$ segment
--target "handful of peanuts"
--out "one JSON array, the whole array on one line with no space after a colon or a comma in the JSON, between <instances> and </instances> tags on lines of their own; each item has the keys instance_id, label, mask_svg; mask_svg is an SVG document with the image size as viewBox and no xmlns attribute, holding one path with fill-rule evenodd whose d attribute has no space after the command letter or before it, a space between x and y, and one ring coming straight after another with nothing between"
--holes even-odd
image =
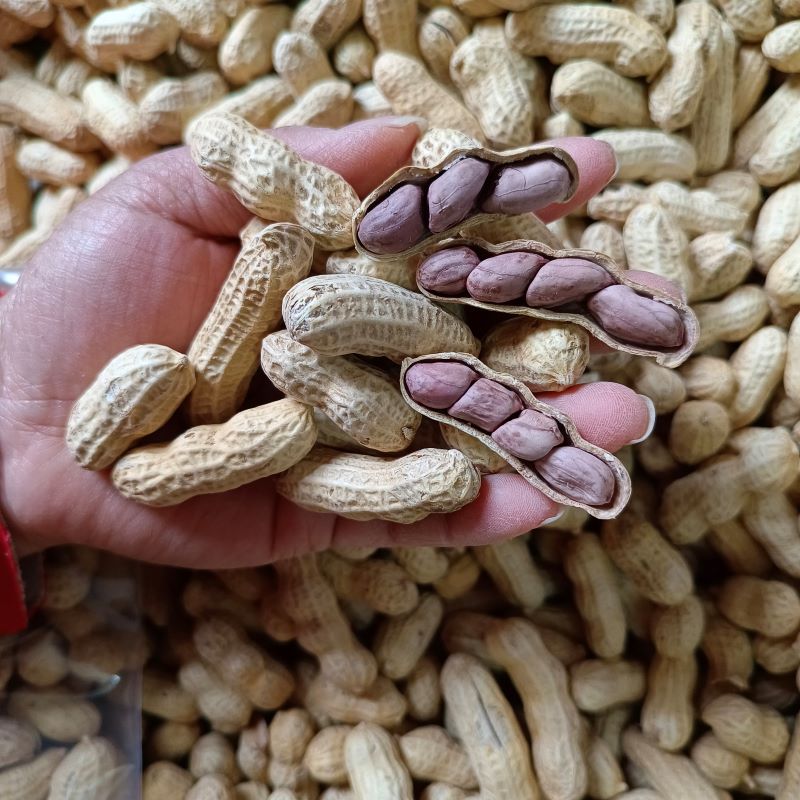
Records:
<instances>
[{"instance_id":1,"label":"handful of peanuts","mask_svg":"<svg viewBox=\"0 0 800 800\"><path fill-rule=\"evenodd\" d=\"M0 270L17 270L77 203L159 146L186 142L199 169L256 215L241 232L241 251L187 354L146 343L116 355L78 400L69 419L66 442L81 467L110 471L115 488L136 502L165 507L274 475L278 493L307 509L404 524L456 510L476 499L483 475L513 471L568 510L560 519L517 539L476 547L336 548L254 569L190 572L143 566L141 629L115 632L92 597L122 566L112 557L73 547L48 557L47 631L0 643L0 797L12 800L116 800L131 772L112 735L111 712L83 695L88 680L144 671L144 800L702 800L799 797L800 539L800 27L796 0L655 0L536 3L529 0L306 0L295 5L244 0L0 0ZM332 126L390 113L425 117L429 124L407 165L361 201L343 177L300 156L261 129L286 125ZM613 455L583 440L571 419L535 395L598 379L619 382L652 399L658 418L652 436ZM566 150L534 141L586 134L613 145L620 167L612 184L563 220L544 226L535 211L574 196L580 175ZM245 409L245 394L259 367L284 398ZM178 411L188 428L170 442L145 445ZM640 270L671 280L684 294L665 293Z\"/></svg>"}]
</instances>

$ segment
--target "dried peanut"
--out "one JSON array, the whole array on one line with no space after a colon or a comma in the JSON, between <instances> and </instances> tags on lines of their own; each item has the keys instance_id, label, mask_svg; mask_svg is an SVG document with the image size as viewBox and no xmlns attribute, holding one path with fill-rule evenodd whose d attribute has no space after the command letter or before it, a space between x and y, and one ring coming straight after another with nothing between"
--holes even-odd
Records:
<instances>
[{"instance_id":1,"label":"dried peanut","mask_svg":"<svg viewBox=\"0 0 800 800\"><path fill-rule=\"evenodd\" d=\"M223 424L194 427L170 443L147 446L133 450L115 465L112 476L115 487L125 496L150 505L174 505L199 494L225 491L285 470L310 451L317 436L310 408L288 398L240 412ZM227 456L231 451L239 454L236 463L231 462ZM199 467L205 461L205 468Z\"/></svg>"},{"instance_id":2,"label":"dried peanut","mask_svg":"<svg viewBox=\"0 0 800 800\"><path fill-rule=\"evenodd\" d=\"M277 224L264 227L244 245L221 289L215 303L189 348L188 357L198 379L186 403L191 423L198 424L225 422L240 408L252 377L258 368L261 339L281 324L280 308L286 294L293 285L309 274L314 243L310 235L296 225Z\"/></svg>"},{"instance_id":3,"label":"dried peanut","mask_svg":"<svg viewBox=\"0 0 800 800\"><path fill-rule=\"evenodd\" d=\"M67 427L67 446L81 466L95 470L107 468L136 440L159 429L173 414L195 384L195 375L188 358L162 345L138 345L126 350L106 365L91 385L81 396L71 411Z\"/></svg>"},{"instance_id":4,"label":"dried peanut","mask_svg":"<svg viewBox=\"0 0 800 800\"><path fill-rule=\"evenodd\" d=\"M192 126L190 140L193 157L208 178L232 192L242 204L259 216L277 221L296 222L306 228L320 246L327 249L346 247L352 242L350 220L358 205L354 190L339 175L324 167L303 160L282 142L258 130L243 119L228 113L203 114Z\"/></svg>"}]
</instances>

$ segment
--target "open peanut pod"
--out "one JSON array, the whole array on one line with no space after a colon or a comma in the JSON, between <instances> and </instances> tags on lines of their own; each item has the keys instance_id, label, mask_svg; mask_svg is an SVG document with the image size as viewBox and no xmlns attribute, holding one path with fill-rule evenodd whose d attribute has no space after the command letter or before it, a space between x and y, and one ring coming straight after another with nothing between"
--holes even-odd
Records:
<instances>
[{"instance_id":1,"label":"open peanut pod","mask_svg":"<svg viewBox=\"0 0 800 800\"><path fill-rule=\"evenodd\" d=\"M444 238L453 237L461 228L501 216L509 216L536 211L553 203L567 201L574 195L578 185L578 166L565 150L547 145L533 145L500 153L481 147L465 147L454 149L436 165L430 167L406 166L397 171L365 198L353 219L353 234L356 249L377 260L412 256Z\"/></svg>"},{"instance_id":2,"label":"open peanut pod","mask_svg":"<svg viewBox=\"0 0 800 800\"><path fill-rule=\"evenodd\" d=\"M591 250L571 249L556 250L533 240L516 240L494 245L480 239L467 237L447 240L430 247L424 254L417 271L417 283L421 294L437 302L463 304L495 312L577 324L612 348L635 355L652 357L662 366L677 367L691 355L699 336L698 320L688 304L663 291L637 282L606 255Z\"/></svg>"},{"instance_id":3,"label":"open peanut pod","mask_svg":"<svg viewBox=\"0 0 800 800\"><path fill-rule=\"evenodd\" d=\"M626 507L631 491L630 477L622 464L615 456L583 439L568 416L538 400L523 383L509 375L496 372L471 355L459 353L439 353L404 360L401 367L400 388L404 398L414 410L442 424L452 426L474 437L505 460L531 484L557 503L583 509L593 516L602 519L615 517Z\"/></svg>"}]
</instances>

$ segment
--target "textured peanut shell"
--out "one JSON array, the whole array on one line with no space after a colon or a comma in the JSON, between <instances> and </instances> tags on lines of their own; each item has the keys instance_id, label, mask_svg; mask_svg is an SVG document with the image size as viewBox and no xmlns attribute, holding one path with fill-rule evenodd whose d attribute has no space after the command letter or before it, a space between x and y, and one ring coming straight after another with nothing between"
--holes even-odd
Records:
<instances>
[{"instance_id":1,"label":"textured peanut shell","mask_svg":"<svg viewBox=\"0 0 800 800\"><path fill-rule=\"evenodd\" d=\"M109 466L136 440L159 429L172 415L195 384L195 375L187 357L162 345L139 345L128 349L113 359L100 373L78 400L71 411L66 430L67 447L82 467L89 469L103 469Z\"/></svg>"},{"instance_id":2,"label":"textured peanut shell","mask_svg":"<svg viewBox=\"0 0 800 800\"><path fill-rule=\"evenodd\" d=\"M431 248L425 255L453 246L471 246L496 254L514 251L523 251L543 255L549 259L575 257L588 259L598 264L612 275L617 283L629 287L647 298L660 301L674 308L680 316L685 330L684 342L678 349L656 350L621 341L607 333L589 316L542 308L533 308L526 305L494 304L479 301L469 296L463 297L440 296L419 287L421 293L432 300L439 302L471 305L488 311L527 316L548 320L573 323L588 330L591 335L613 348L633 355L654 357L658 364L669 367L681 365L691 354L700 335L696 317L688 305L661 291L638 283L627 276L625 270L621 269L606 255L592 251L576 249L555 250L541 243L529 240L517 240L494 245L480 239L463 238L444 242Z\"/></svg>"},{"instance_id":3,"label":"textured peanut shell","mask_svg":"<svg viewBox=\"0 0 800 800\"><path fill-rule=\"evenodd\" d=\"M535 157L551 157L558 161L568 170L571 179L569 192L562 202L569 200L577 189L579 179L577 166L570 154L563 149L547 145L533 145L499 152L481 147L458 147L449 151L441 161L429 167L405 166L398 170L366 197L353 218L352 233L356 249L374 259L380 260L401 258L417 254L443 239L456 235L458 230L500 217L508 216L481 212L475 213L439 233L429 235L413 246L401 252L389 254L377 254L371 252L360 243L358 236L358 228L365 215L376 205L385 199L398 185L410 183L426 186L456 161L464 157L478 158L493 165L512 164L529 160Z\"/></svg>"},{"instance_id":4,"label":"textured peanut shell","mask_svg":"<svg viewBox=\"0 0 800 800\"><path fill-rule=\"evenodd\" d=\"M192 425L222 422L229 418L241 407L253 374L258 370L261 339L281 325L281 304L286 293L295 284L307 276L311 268L314 244L310 235L299 226L288 224L263 226L242 248L222 286L216 300L190 346L188 356L197 376L197 382L187 401L186 408Z\"/></svg>"},{"instance_id":5,"label":"textured peanut shell","mask_svg":"<svg viewBox=\"0 0 800 800\"><path fill-rule=\"evenodd\" d=\"M0 796L5 800L44 800L48 795L51 777L54 771L67 752L66 748L50 748L29 762L9 768L0 772Z\"/></svg>"},{"instance_id":6,"label":"textured peanut shell","mask_svg":"<svg viewBox=\"0 0 800 800\"><path fill-rule=\"evenodd\" d=\"M263 341L261 355L263 369L274 385L288 396L318 408L338 427L364 447L387 452L403 451L411 442L421 422L421 417L404 402L393 379L385 373L368 364L340 356L322 356L310 348L292 339L286 330L267 336Z\"/></svg>"},{"instance_id":7,"label":"textured peanut shell","mask_svg":"<svg viewBox=\"0 0 800 800\"><path fill-rule=\"evenodd\" d=\"M115 466L111 476L115 487L126 497L148 505L159 506L175 505L197 495L226 491L284 470L301 459L312 447L316 438L316 430L310 408L293 400L285 399L242 411L223 424L200 426L191 429L170 443L141 447L124 456Z\"/></svg>"},{"instance_id":8,"label":"textured peanut shell","mask_svg":"<svg viewBox=\"0 0 800 800\"><path fill-rule=\"evenodd\" d=\"M324 355L344 355L354 353L369 356L385 356L398 362L407 357L444 349L477 353L481 347L465 323L420 295L380 279L354 275L324 275L310 277L296 285L286 294L283 304L283 317L287 328L294 339Z\"/></svg>"},{"instance_id":9,"label":"textured peanut shell","mask_svg":"<svg viewBox=\"0 0 800 800\"><path fill-rule=\"evenodd\" d=\"M74 747L56 768L52 776L48 800L113 800L121 794L132 767L121 766L119 762L119 754L113 744L103 737L86 737Z\"/></svg>"},{"instance_id":10,"label":"textured peanut shell","mask_svg":"<svg viewBox=\"0 0 800 800\"><path fill-rule=\"evenodd\" d=\"M475 357L461 353L439 353L404 360L401 367L400 382L401 393L408 404L419 413L445 425L450 425L474 437L490 449L504 458L522 477L548 497L559 504L581 508L593 516L602 519L617 517L630 499L631 486L630 477L621 462L615 457L601 448L584 440L579 434L575 425L564 413L537 400L525 385L514 377L491 370ZM564 445L572 445L593 455L603 461L613 472L616 484L611 503L599 508L580 503L567 497L550 486L527 464L499 446L491 436L475 427L448 415L421 405L411 398L405 386L405 373L414 364L426 361L454 361L471 367L483 377L497 382L516 393L522 401L525 408L536 410L557 421L568 435Z\"/></svg>"},{"instance_id":11,"label":"textured peanut shell","mask_svg":"<svg viewBox=\"0 0 800 800\"><path fill-rule=\"evenodd\" d=\"M345 453L317 446L301 461L289 469L277 482L278 493L300 506L313 511L330 512L355 520L381 519L404 524L415 522L433 513L448 513L458 509L475 499L480 488L480 476L468 458L458 450L423 449L397 459Z\"/></svg>"},{"instance_id":12,"label":"textured peanut shell","mask_svg":"<svg viewBox=\"0 0 800 800\"><path fill-rule=\"evenodd\" d=\"M306 228L321 248L332 250L346 248L352 245L351 219L358 206L358 199L354 190L341 176L325 167L304 160L281 141L262 132L242 118L231 114L215 113L201 116L192 126L190 141L193 158L208 179L233 193L241 203L258 216L273 221L296 222Z\"/></svg>"}]
</instances>

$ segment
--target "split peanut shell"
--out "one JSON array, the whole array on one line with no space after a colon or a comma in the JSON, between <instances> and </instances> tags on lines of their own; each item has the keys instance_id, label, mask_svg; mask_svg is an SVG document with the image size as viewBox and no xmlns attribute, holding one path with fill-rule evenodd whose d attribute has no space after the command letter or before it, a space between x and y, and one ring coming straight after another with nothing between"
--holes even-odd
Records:
<instances>
[{"instance_id":1,"label":"split peanut shell","mask_svg":"<svg viewBox=\"0 0 800 800\"><path fill-rule=\"evenodd\" d=\"M426 189L434 179L440 176L454 163L464 158L480 159L490 164L490 167L524 163L537 158L553 158L564 166L571 177L567 193L560 202L568 201L576 192L579 179L577 165L569 153L561 148L537 144L500 152L477 146L452 149L439 163L431 167L405 166L397 171L366 197L353 218L353 237L358 251L376 260L385 260L409 257L424 250L437 242L455 235L461 229L486 221L509 215L481 211L479 201L468 217L437 233L432 233L402 251L390 253L376 253L367 248L361 241L358 235L359 227L366 214L390 196L394 190L403 185L417 185Z\"/></svg>"},{"instance_id":2,"label":"split peanut shell","mask_svg":"<svg viewBox=\"0 0 800 800\"><path fill-rule=\"evenodd\" d=\"M498 313L524 316L559 322L569 322L581 326L596 338L614 349L634 355L652 357L657 363L667 367L677 367L691 355L699 339L699 327L697 319L689 305L662 291L642 284L627 276L627 272L606 255L595 251L578 249L568 249L556 250L542 243L531 240L517 240L495 245L479 238L460 237L443 241L427 249L423 258L446 249L468 247L479 251L479 255L485 257L511 252L524 252L542 255L548 259L577 258L585 259L596 263L611 275L617 285L626 286L645 298L662 302L676 311L680 318L685 331L682 343L675 348L657 348L640 345L619 339L602 328L587 311L582 313L510 303L490 303L477 300L466 293L460 296L438 294L419 286L419 290L423 295L436 302L468 305Z\"/></svg>"},{"instance_id":3,"label":"split peanut shell","mask_svg":"<svg viewBox=\"0 0 800 800\"><path fill-rule=\"evenodd\" d=\"M469 434L506 461L528 482L556 503L583 509L592 516L602 519L614 518L624 509L630 497L631 489L630 476L620 461L611 454L581 437L574 423L566 414L538 400L523 383L512 376L496 372L471 355L460 353L440 353L405 359L401 364L400 389L406 402L417 412L446 426L451 426ZM514 456L502 447L488 434L476 427L452 417L444 411L438 411L421 405L412 398L406 387L405 376L409 368L417 363L451 361L463 364L473 369L482 377L498 383L517 394L526 409L533 409L556 421L565 433L564 445L573 446L598 458L608 466L615 478L615 488L610 502L603 506L590 506L569 498L546 483L529 464Z\"/></svg>"}]
</instances>

